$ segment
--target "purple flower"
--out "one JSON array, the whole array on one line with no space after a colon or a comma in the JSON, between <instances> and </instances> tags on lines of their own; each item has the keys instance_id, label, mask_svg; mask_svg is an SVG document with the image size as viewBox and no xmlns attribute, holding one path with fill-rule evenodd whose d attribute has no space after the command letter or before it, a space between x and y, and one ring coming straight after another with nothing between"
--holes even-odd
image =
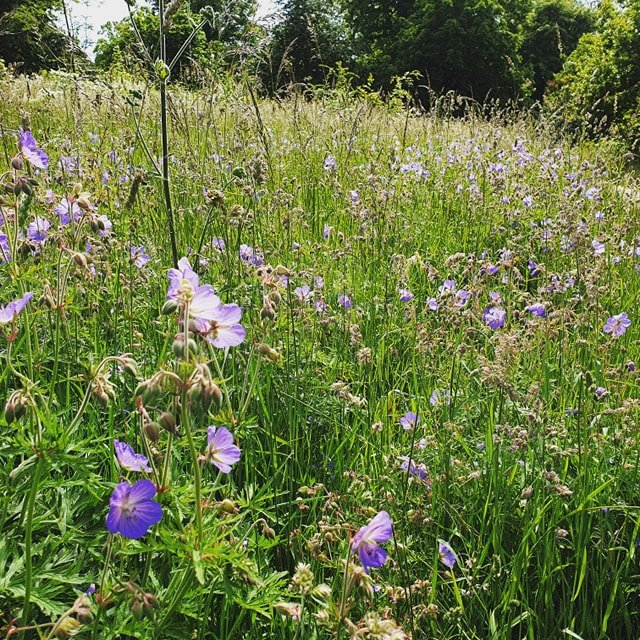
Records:
<instances>
[{"instance_id":1,"label":"purple flower","mask_svg":"<svg viewBox=\"0 0 640 640\"><path fill-rule=\"evenodd\" d=\"M130 445L115 439L114 442L115 453L120 467L128 471L141 472L152 472L148 460L144 455L136 453Z\"/></svg>"},{"instance_id":2,"label":"purple flower","mask_svg":"<svg viewBox=\"0 0 640 640\"><path fill-rule=\"evenodd\" d=\"M439 540L438 552L440 561L449 569L452 569L455 565L457 561L457 558L451 546L446 541Z\"/></svg>"},{"instance_id":3,"label":"purple flower","mask_svg":"<svg viewBox=\"0 0 640 640\"><path fill-rule=\"evenodd\" d=\"M324 301L323 299L318 299L315 304L314 306L316 313L320 314L324 314L328 312L329 309L327 305Z\"/></svg>"},{"instance_id":4,"label":"purple flower","mask_svg":"<svg viewBox=\"0 0 640 640\"><path fill-rule=\"evenodd\" d=\"M328 224L324 224L323 231L323 237L324 239L328 239L333 228L329 225Z\"/></svg>"},{"instance_id":5,"label":"purple flower","mask_svg":"<svg viewBox=\"0 0 640 640\"><path fill-rule=\"evenodd\" d=\"M324 161L323 167L325 171L332 171L336 169L336 161L335 157L331 156L327 156Z\"/></svg>"},{"instance_id":6,"label":"purple flower","mask_svg":"<svg viewBox=\"0 0 640 640\"><path fill-rule=\"evenodd\" d=\"M438 291L441 296L452 294L456 293L456 281L451 279L446 279L443 283L439 288Z\"/></svg>"},{"instance_id":7,"label":"purple flower","mask_svg":"<svg viewBox=\"0 0 640 640\"><path fill-rule=\"evenodd\" d=\"M37 216L33 219L35 220L28 224L27 235L30 240L38 244L44 243L51 225L47 219Z\"/></svg>"},{"instance_id":8,"label":"purple flower","mask_svg":"<svg viewBox=\"0 0 640 640\"><path fill-rule=\"evenodd\" d=\"M106 215L98 215L97 218L99 225L98 235L103 238L108 236L111 231L113 224Z\"/></svg>"},{"instance_id":9,"label":"purple flower","mask_svg":"<svg viewBox=\"0 0 640 640\"><path fill-rule=\"evenodd\" d=\"M528 263L528 267L529 273L531 277L537 277L541 272L538 266L534 260L533 259L529 259Z\"/></svg>"},{"instance_id":10,"label":"purple flower","mask_svg":"<svg viewBox=\"0 0 640 640\"><path fill-rule=\"evenodd\" d=\"M239 248L239 256L243 261L248 262L252 258L254 254L254 249L250 246L245 244L241 244Z\"/></svg>"},{"instance_id":11,"label":"purple flower","mask_svg":"<svg viewBox=\"0 0 640 640\"><path fill-rule=\"evenodd\" d=\"M294 289L294 293L300 302L305 303L310 301L314 294L314 292L310 289L309 285L303 285L302 287L298 287Z\"/></svg>"},{"instance_id":12,"label":"purple flower","mask_svg":"<svg viewBox=\"0 0 640 640\"><path fill-rule=\"evenodd\" d=\"M386 511L381 511L365 526L360 529L352 541L351 551L358 554L360 561L368 574L370 568L379 568L383 566L387 559L387 552L378 545L389 540L393 536L392 521L389 515Z\"/></svg>"},{"instance_id":13,"label":"purple flower","mask_svg":"<svg viewBox=\"0 0 640 640\"><path fill-rule=\"evenodd\" d=\"M471 294L469 291L462 289L455 293L455 301L454 303L456 307L462 308L466 306L470 298Z\"/></svg>"},{"instance_id":14,"label":"purple flower","mask_svg":"<svg viewBox=\"0 0 640 640\"><path fill-rule=\"evenodd\" d=\"M401 462L400 468L402 471L407 472L416 477L422 481L428 481L428 476L426 466L422 463L417 463L413 460L406 456L402 456L399 458Z\"/></svg>"},{"instance_id":15,"label":"purple flower","mask_svg":"<svg viewBox=\"0 0 640 640\"><path fill-rule=\"evenodd\" d=\"M442 404L451 405L451 395L449 390L442 390L434 389L430 397L430 403L433 407Z\"/></svg>"},{"instance_id":16,"label":"purple flower","mask_svg":"<svg viewBox=\"0 0 640 640\"><path fill-rule=\"evenodd\" d=\"M130 253L131 259L133 263L137 268L142 269L151 259L147 252L145 246L136 246L132 245L130 249Z\"/></svg>"},{"instance_id":17,"label":"purple flower","mask_svg":"<svg viewBox=\"0 0 640 640\"><path fill-rule=\"evenodd\" d=\"M484 309L482 318L485 323L492 329L498 329L503 327L505 323L506 319L506 311L498 307L488 307Z\"/></svg>"},{"instance_id":18,"label":"purple flower","mask_svg":"<svg viewBox=\"0 0 640 640\"><path fill-rule=\"evenodd\" d=\"M437 311L439 306L437 301L436 298L430 297L428 297L426 301L426 307L432 311Z\"/></svg>"},{"instance_id":19,"label":"purple flower","mask_svg":"<svg viewBox=\"0 0 640 640\"><path fill-rule=\"evenodd\" d=\"M14 322L17 317L34 295L32 292L26 292L23 297L11 302L5 306L0 308L0 325L5 325Z\"/></svg>"},{"instance_id":20,"label":"purple flower","mask_svg":"<svg viewBox=\"0 0 640 640\"><path fill-rule=\"evenodd\" d=\"M358 204L360 200L360 195L358 190L350 190L349 193L349 197L352 204Z\"/></svg>"},{"instance_id":21,"label":"purple flower","mask_svg":"<svg viewBox=\"0 0 640 640\"><path fill-rule=\"evenodd\" d=\"M538 317L545 318L546 316L546 309L544 304L540 303L533 303L535 304L525 306L525 310L533 315Z\"/></svg>"},{"instance_id":22,"label":"purple flower","mask_svg":"<svg viewBox=\"0 0 640 640\"><path fill-rule=\"evenodd\" d=\"M74 222L78 222L83 214L82 210L76 202L70 202L68 198L64 197L59 204L54 207L54 212L59 216L61 225L66 225L70 223L72 218Z\"/></svg>"},{"instance_id":23,"label":"purple flower","mask_svg":"<svg viewBox=\"0 0 640 640\"><path fill-rule=\"evenodd\" d=\"M156 493L156 487L149 479L142 479L131 485L126 481L120 483L116 486L110 499L110 508L106 520L106 527L113 535L118 533L128 538L138 539L145 535L150 527L160 521L162 517L162 510L159 504L152 499Z\"/></svg>"},{"instance_id":24,"label":"purple flower","mask_svg":"<svg viewBox=\"0 0 640 640\"><path fill-rule=\"evenodd\" d=\"M400 289L399 290L399 296L400 302L405 303L406 303L410 301L414 298L414 294L408 289L406 288L402 288Z\"/></svg>"},{"instance_id":25,"label":"purple flower","mask_svg":"<svg viewBox=\"0 0 640 640\"><path fill-rule=\"evenodd\" d=\"M246 332L244 328L240 323L242 312L241 307L235 304L219 304L217 307L203 310L200 315L194 314L198 327L198 333L214 346L218 348L225 348L239 345L243 342L246 336ZM204 288L200 286L199 290Z\"/></svg>"},{"instance_id":26,"label":"purple flower","mask_svg":"<svg viewBox=\"0 0 640 640\"><path fill-rule=\"evenodd\" d=\"M418 415L414 412L409 411L405 415L400 418L400 423L403 428L408 431L412 430L420 423L420 419Z\"/></svg>"},{"instance_id":27,"label":"purple flower","mask_svg":"<svg viewBox=\"0 0 640 640\"><path fill-rule=\"evenodd\" d=\"M183 256L178 263L178 268L172 268L168 270L169 284L167 299L176 301L182 304L189 303L189 316L198 320L217 322L221 319L221 308L229 305L221 305L220 299L210 285L200 285L199 277L192 268L187 258ZM210 327L205 331L210 334Z\"/></svg>"},{"instance_id":28,"label":"purple flower","mask_svg":"<svg viewBox=\"0 0 640 640\"><path fill-rule=\"evenodd\" d=\"M232 434L224 427L209 426L208 431L208 443L205 456L205 459L215 466L223 473L228 474L231 470L231 466L239 461L241 456L241 451L239 447L235 445Z\"/></svg>"},{"instance_id":29,"label":"purple flower","mask_svg":"<svg viewBox=\"0 0 640 640\"><path fill-rule=\"evenodd\" d=\"M531 195L528 195L523 198L523 203L526 208L530 208L531 207L533 203L533 199Z\"/></svg>"},{"instance_id":30,"label":"purple flower","mask_svg":"<svg viewBox=\"0 0 640 640\"><path fill-rule=\"evenodd\" d=\"M224 239L218 237L214 237L211 242L213 248L220 253L224 251L226 245Z\"/></svg>"},{"instance_id":31,"label":"purple flower","mask_svg":"<svg viewBox=\"0 0 640 640\"><path fill-rule=\"evenodd\" d=\"M347 310L351 308L352 304L350 297L347 295L342 293L338 295L337 301L340 306Z\"/></svg>"},{"instance_id":32,"label":"purple flower","mask_svg":"<svg viewBox=\"0 0 640 640\"><path fill-rule=\"evenodd\" d=\"M24 158L28 160L30 164L39 169L44 169L49 165L49 160L47 154L43 150L38 148L37 144L33 136L29 130L25 130L20 132L19 142L21 152Z\"/></svg>"},{"instance_id":33,"label":"purple flower","mask_svg":"<svg viewBox=\"0 0 640 640\"><path fill-rule=\"evenodd\" d=\"M591 244L594 252L594 255L597 256L604 254L606 250L606 248L605 244L601 242L600 242L597 238L593 240Z\"/></svg>"},{"instance_id":34,"label":"purple flower","mask_svg":"<svg viewBox=\"0 0 640 640\"><path fill-rule=\"evenodd\" d=\"M599 400L608 396L609 395L609 391L605 388L601 386L600 386L595 389L594 393L595 397Z\"/></svg>"},{"instance_id":35,"label":"purple flower","mask_svg":"<svg viewBox=\"0 0 640 640\"><path fill-rule=\"evenodd\" d=\"M604 332L610 334L614 337L619 337L623 335L631 324L631 323L626 312L612 316L608 318L604 327Z\"/></svg>"}]
</instances>

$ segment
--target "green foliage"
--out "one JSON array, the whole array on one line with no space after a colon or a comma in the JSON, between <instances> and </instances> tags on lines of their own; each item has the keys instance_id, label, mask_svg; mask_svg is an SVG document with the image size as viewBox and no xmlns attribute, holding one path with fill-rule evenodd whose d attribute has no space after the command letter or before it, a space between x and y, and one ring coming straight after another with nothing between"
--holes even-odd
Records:
<instances>
[{"instance_id":1,"label":"green foliage","mask_svg":"<svg viewBox=\"0 0 640 640\"><path fill-rule=\"evenodd\" d=\"M263 70L264 81L272 91L292 83L303 82L314 84L322 83L327 76L329 68L335 67L340 62L348 65L350 56L347 27L337 2L321 0L286 0L282 7L283 19L272 28L269 58L269 63Z\"/></svg>"},{"instance_id":2,"label":"green foliage","mask_svg":"<svg viewBox=\"0 0 640 640\"><path fill-rule=\"evenodd\" d=\"M3 0L0 4L0 58L7 64L15 65L18 71L30 73L45 69L62 69L68 61L69 52L75 45L55 25L56 12L60 10L62 5L61 0L48 1L40 0Z\"/></svg>"},{"instance_id":3,"label":"green foliage","mask_svg":"<svg viewBox=\"0 0 640 640\"><path fill-rule=\"evenodd\" d=\"M534 85L533 99L541 100L549 82L562 68L564 62L576 47L582 35L593 30L595 26L595 12L581 4L576 0L542 0L535 5L526 22L524 37L520 51L524 65L529 67Z\"/></svg>"},{"instance_id":4,"label":"green foliage","mask_svg":"<svg viewBox=\"0 0 640 640\"><path fill-rule=\"evenodd\" d=\"M612 0L605 0L598 6L597 19L597 31L583 36L574 52L568 58L561 73L556 77L557 83L549 98L551 108L556 109L569 127L586 132L590 135L612 134L621 137L630 150L639 151L640 125L640 15L640 1L629 0L621 6Z\"/></svg>"}]
</instances>

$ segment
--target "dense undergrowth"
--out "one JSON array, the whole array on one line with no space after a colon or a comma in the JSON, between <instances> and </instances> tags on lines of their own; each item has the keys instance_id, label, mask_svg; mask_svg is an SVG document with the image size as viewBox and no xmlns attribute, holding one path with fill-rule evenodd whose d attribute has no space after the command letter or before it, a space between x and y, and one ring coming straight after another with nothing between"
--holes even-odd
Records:
<instances>
[{"instance_id":1,"label":"dense undergrowth","mask_svg":"<svg viewBox=\"0 0 640 640\"><path fill-rule=\"evenodd\" d=\"M320 99L257 103L245 85L221 85L195 94L172 90L169 107L171 167L177 245L203 283L212 285L223 304L241 306L245 340L226 349L218 341L225 326L180 323L180 313L189 315L194 274L183 269L167 306L171 249L161 183L157 95L145 89L60 78L0 79L3 166L1 305L34 293L20 314L2 313L0 386L6 405L0 451L0 609L5 637L158 638L452 638L479 639L635 638L640 619L638 479L638 306L640 259L639 189L613 149L558 140L541 120L520 116L449 118L394 109L338 91ZM116 483L152 479L163 518L138 539L107 531L105 522ZM355 534L382 510L392 518L393 537L372 539L388 552L388 561L363 567ZM206 439L209 425L227 428L242 453L227 474ZM126 471L115 457L114 439L147 456L151 471ZM31 132L50 162L40 171L19 146L20 127Z\"/></svg>"}]
</instances>

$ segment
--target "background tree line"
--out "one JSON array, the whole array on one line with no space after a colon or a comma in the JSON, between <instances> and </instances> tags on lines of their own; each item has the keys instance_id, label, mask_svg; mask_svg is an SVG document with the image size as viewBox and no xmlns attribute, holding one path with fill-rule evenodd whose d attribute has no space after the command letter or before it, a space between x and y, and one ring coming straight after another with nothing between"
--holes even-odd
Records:
<instances>
[{"instance_id":1,"label":"background tree line","mask_svg":"<svg viewBox=\"0 0 640 640\"><path fill-rule=\"evenodd\" d=\"M255 22L256 0L173 0L172 15L167 33L168 57L175 55L199 19L203 6L212 5L216 19L195 36L173 77L197 82L199 75L193 71L224 72L232 67L250 68L270 95L285 92L295 85L323 84L335 69L374 90L391 91L399 77L412 73L409 88L425 107L433 97L450 91L484 102L488 100L518 101L525 106L537 101L560 111L568 124L597 134L615 132L636 149L640 128L640 0L600 0L595 7L584 0L279 0L277 13L268 26ZM7 63L18 63L23 72L66 65L74 45L64 30L54 26L64 7L64 0L0 0L0 57ZM99 69L119 68L128 72L150 69L158 51L158 5L156 0L133 9L133 19L107 24L97 45L95 64Z\"/></svg>"}]
</instances>

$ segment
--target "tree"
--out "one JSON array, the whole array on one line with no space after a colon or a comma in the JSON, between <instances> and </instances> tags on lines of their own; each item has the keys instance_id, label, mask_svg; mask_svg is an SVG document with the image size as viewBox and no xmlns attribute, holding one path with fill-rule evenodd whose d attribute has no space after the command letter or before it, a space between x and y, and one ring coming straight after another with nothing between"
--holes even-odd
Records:
<instances>
[{"instance_id":1,"label":"tree","mask_svg":"<svg viewBox=\"0 0 640 640\"><path fill-rule=\"evenodd\" d=\"M620 4L610 0L602 0L597 10L597 30L584 35L573 52L567 59L563 68L554 81L555 85L548 98L549 106L559 111L569 126L584 130L591 135L613 134L619 136L633 151L640 152L640 38L640 0L629 0Z\"/></svg>"},{"instance_id":2,"label":"tree","mask_svg":"<svg viewBox=\"0 0 640 640\"><path fill-rule=\"evenodd\" d=\"M14 64L20 72L36 72L42 69L52 69L65 67L68 55L73 48L75 56L80 53L72 40L56 27L56 14L62 10L62 0L0 0L0 57L6 64Z\"/></svg>"},{"instance_id":3,"label":"tree","mask_svg":"<svg viewBox=\"0 0 640 640\"><path fill-rule=\"evenodd\" d=\"M271 49L271 67L266 74L268 83L273 90L292 82L301 82L320 83L325 79L329 67L334 67L338 62L349 63L350 53L346 24L337 2L322 0L286 0L282 9L284 18L275 25L272 32Z\"/></svg>"},{"instance_id":4,"label":"tree","mask_svg":"<svg viewBox=\"0 0 640 640\"><path fill-rule=\"evenodd\" d=\"M542 100L547 85L554 75L560 71L565 60L576 47L582 35L593 30L595 26L595 12L574 0L543 0L535 5L526 22L525 35L521 50L523 62L530 70L534 85L533 97L537 100Z\"/></svg>"}]
</instances>

